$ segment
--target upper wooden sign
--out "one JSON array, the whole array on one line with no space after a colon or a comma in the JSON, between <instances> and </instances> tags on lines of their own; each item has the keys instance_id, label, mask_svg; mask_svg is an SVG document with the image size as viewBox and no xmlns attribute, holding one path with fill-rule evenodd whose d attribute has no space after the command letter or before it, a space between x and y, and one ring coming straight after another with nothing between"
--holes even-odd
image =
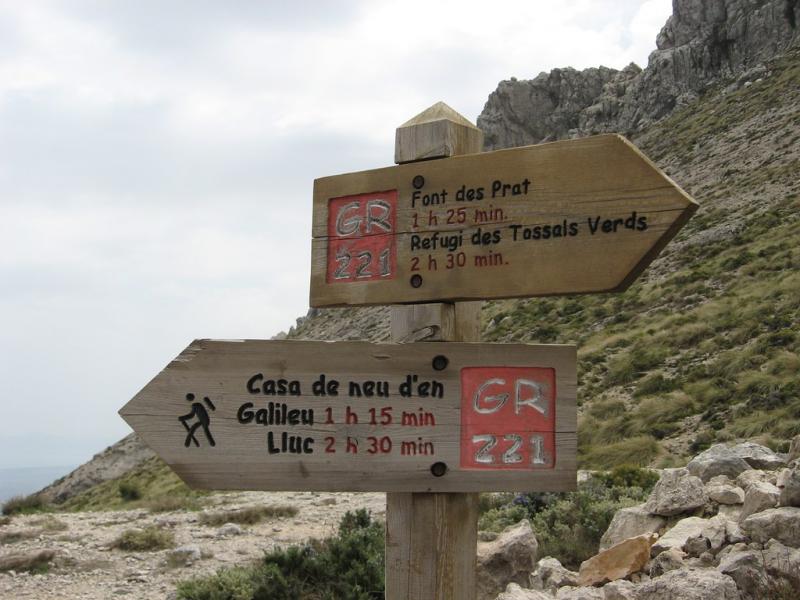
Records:
<instances>
[{"instance_id":1,"label":"upper wooden sign","mask_svg":"<svg viewBox=\"0 0 800 600\"><path fill-rule=\"evenodd\" d=\"M696 210L697 204L626 139L615 134L408 164L317 179L314 186L312 258L310 304L314 307L500 298L619 291L627 288Z\"/></svg>"},{"instance_id":2,"label":"upper wooden sign","mask_svg":"<svg viewBox=\"0 0 800 600\"><path fill-rule=\"evenodd\" d=\"M196 340L119 411L122 417L189 486L206 489L459 492L493 490L526 491L556 491L576 488L576 352L573 346L463 343L377 344L362 342L226 341Z\"/></svg>"}]
</instances>

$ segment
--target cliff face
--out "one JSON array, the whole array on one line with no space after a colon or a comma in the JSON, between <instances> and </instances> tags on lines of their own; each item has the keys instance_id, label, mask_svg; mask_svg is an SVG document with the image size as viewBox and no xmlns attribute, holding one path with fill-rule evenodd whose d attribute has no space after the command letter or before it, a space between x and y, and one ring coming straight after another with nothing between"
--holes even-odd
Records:
<instances>
[{"instance_id":1,"label":"cliff face","mask_svg":"<svg viewBox=\"0 0 800 600\"><path fill-rule=\"evenodd\" d=\"M781 54L798 43L798 22L800 18L800 0L673 0L673 13L657 38L657 50L651 54L647 68L642 70L633 64L620 71L603 67L578 71L569 68L543 73L531 80L510 80L501 82L496 91L491 94L478 121L478 126L484 130L487 150L615 131L630 135L692 102L720 79L727 79L757 67L764 61Z\"/></svg>"}]
</instances>

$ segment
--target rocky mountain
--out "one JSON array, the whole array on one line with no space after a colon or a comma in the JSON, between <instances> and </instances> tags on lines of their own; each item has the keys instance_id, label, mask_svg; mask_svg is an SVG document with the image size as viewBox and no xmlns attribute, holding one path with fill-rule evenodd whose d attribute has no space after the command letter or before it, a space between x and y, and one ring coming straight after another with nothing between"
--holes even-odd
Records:
<instances>
[{"instance_id":1,"label":"rocky mountain","mask_svg":"<svg viewBox=\"0 0 800 600\"><path fill-rule=\"evenodd\" d=\"M607 132L618 132L630 135L639 132L678 109L690 104L720 81L729 80L755 68L750 79L758 79L762 74L761 63L784 53L798 42L798 22L800 18L800 3L796 0L673 0L673 13L657 38L657 50L652 53L644 70L633 64L620 71L603 67L578 71L571 68L555 69L529 80L513 79L501 82L491 95L477 123L485 133L486 150L524 145Z\"/></svg>"},{"instance_id":2,"label":"rocky mountain","mask_svg":"<svg viewBox=\"0 0 800 600\"><path fill-rule=\"evenodd\" d=\"M487 302L482 310L485 341L565 342L579 344L580 459L585 467L604 467L627 461L666 466L685 463L688 456L716 441L756 438L779 449L800 430L800 404L796 374L800 366L797 332L800 307L798 202L800 162L800 54L797 29L800 4L795 0L674 0L674 13L658 36L658 46L644 71L633 65L619 71L602 67L580 71L559 68L530 80L505 81L493 92L477 122L486 132L488 149L616 130L629 133L637 145L701 203L700 211L633 288L619 295ZM290 339L389 339L388 308L310 310L287 334ZM132 441L127 438L46 491L60 501L91 487L96 497L76 500L76 508L102 501L104 487L94 485L152 457L128 448ZM172 480L165 489L176 489Z\"/></svg>"},{"instance_id":3,"label":"rocky mountain","mask_svg":"<svg viewBox=\"0 0 800 600\"><path fill-rule=\"evenodd\" d=\"M53 502L62 503L74 496L106 481L118 478L147 460L155 457L154 452L147 447L136 434L132 433L115 444L96 454L93 458L64 477L57 480L41 491Z\"/></svg>"}]
</instances>

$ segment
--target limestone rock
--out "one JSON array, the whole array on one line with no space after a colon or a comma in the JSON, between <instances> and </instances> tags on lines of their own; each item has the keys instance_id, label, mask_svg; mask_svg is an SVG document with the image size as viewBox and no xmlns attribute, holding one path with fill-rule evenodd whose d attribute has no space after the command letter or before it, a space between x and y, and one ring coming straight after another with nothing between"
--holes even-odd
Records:
<instances>
[{"instance_id":1,"label":"limestone rock","mask_svg":"<svg viewBox=\"0 0 800 600\"><path fill-rule=\"evenodd\" d=\"M577 587L567 586L560 589L556 595L557 600L604 600L604 594L602 590L591 587Z\"/></svg>"},{"instance_id":2,"label":"limestone rock","mask_svg":"<svg viewBox=\"0 0 800 600\"><path fill-rule=\"evenodd\" d=\"M512 582L522 585L526 585L535 565L538 548L538 543L528 520L524 520L516 525L506 528L497 539L491 542L480 543L478 547L477 567L478 598L494 598Z\"/></svg>"},{"instance_id":3,"label":"limestone rock","mask_svg":"<svg viewBox=\"0 0 800 600\"><path fill-rule=\"evenodd\" d=\"M543 592L529 589L522 588L517 584L512 582L508 584L504 592L497 596L496 600L552 600L552 596Z\"/></svg>"},{"instance_id":4,"label":"limestone rock","mask_svg":"<svg viewBox=\"0 0 800 600\"><path fill-rule=\"evenodd\" d=\"M618 580L607 584L602 588L604 600L637 600L636 585L630 581L624 580Z\"/></svg>"},{"instance_id":5,"label":"limestone rock","mask_svg":"<svg viewBox=\"0 0 800 600\"><path fill-rule=\"evenodd\" d=\"M739 552L731 552L721 559L718 569L720 572L733 578L744 599L758 600L767 589L768 581L762 557L751 549Z\"/></svg>"},{"instance_id":6,"label":"limestone rock","mask_svg":"<svg viewBox=\"0 0 800 600\"><path fill-rule=\"evenodd\" d=\"M705 569L697 570L685 568L670 571L661 576L643 583L637 587L637 599L644 600L741 600L741 596L733 579L713 569Z\"/></svg>"},{"instance_id":7,"label":"limestone rock","mask_svg":"<svg viewBox=\"0 0 800 600\"><path fill-rule=\"evenodd\" d=\"M232 523L226 523L219 528L216 533L217 537L237 536L242 534L243 532L242 528L238 524Z\"/></svg>"},{"instance_id":8,"label":"limestone rock","mask_svg":"<svg viewBox=\"0 0 800 600\"><path fill-rule=\"evenodd\" d=\"M177 564L188 566L202 559L202 553L200 547L194 543L176 548L169 552L169 557L171 561Z\"/></svg>"},{"instance_id":9,"label":"limestone rock","mask_svg":"<svg viewBox=\"0 0 800 600\"><path fill-rule=\"evenodd\" d=\"M673 548L682 550L688 540L693 537L700 535L708 524L708 520L698 517L689 517L679 521L670 529L665 532L655 543L652 547L651 555L656 556L662 552Z\"/></svg>"},{"instance_id":10,"label":"limestone rock","mask_svg":"<svg viewBox=\"0 0 800 600\"><path fill-rule=\"evenodd\" d=\"M788 547L777 540L769 540L761 554L761 558L769 576L782 580L787 583L789 588L795 590L800 590L800 550Z\"/></svg>"},{"instance_id":11,"label":"limestone rock","mask_svg":"<svg viewBox=\"0 0 800 600\"><path fill-rule=\"evenodd\" d=\"M787 458L787 462L792 462L800 457L800 433L792 439L789 450Z\"/></svg>"},{"instance_id":12,"label":"limestone rock","mask_svg":"<svg viewBox=\"0 0 800 600\"><path fill-rule=\"evenodd\" d=\"M732 505L743 504L745 493L743 489L737 486L727 484L711 483L705 486L709 499L720 504Z\"/></svg>"},{"instance_id":13,"label":"limestone rock","mask_svg":"<svg viewBox=\"0 0 800 600\"><path fill-rule=\"evenodd\" d=\"M753 483L767 481L767 474L760 470L750 470L742 472L736 479L737 485L746 491L749 486Z\"/></svg>"},{"instance_id":14,"label":"limestone rock","mask_svg":"<svg viewBox=\"0 0 800 600\"><path fill-rule=\"evenodd\" d=\"M671 548L659 554L651 561L649 573L651 577L658 577L669 571L683 568L686 566L684 561L685 553L677 548Z\"/></svg>"},{"instance_id":15,"label":"limestone rock","mask_svg":"<svg viewBox=\"0 0 800 600\"><path fill-rule=\"evenodd\" d=\"M650 549L653 543L657 538L657 534L646 534L625 540L603 551L583 562L580 567L579 576L579 584L583 586L595 585L624 578L643 569L650 557Z\"/></svg>"},{"instance_id":16,"label":"limestone rock","mask_svg":"<svg viewBox=\"0 0 800 600\"><path fill-rule=\"evenodd\" d=\"M786 460L765 446L751 442L744 442L735 445L730 448L730 452L735 456L741 458L753 468L761 470L774 470L782 467L786 465Z\"/></svg>"},{"instance_id":17,"label":"limestone rock","mask_svg":"<svg viewBox=\"0 0 800 600\"><path fill-rule=\"evenodd\" d=\"M754 482L747 488L741 516L740 520L746 519L749 516L767 509L777 507L780 497L780 490L775 486L766 482Z\"/></svg>"},{"instance_id":18,"label":"limestone rock","mask_svg":"<svg viewBox=\"0 0 800 600\"><path fill-rule=\"evenodd\" d=\"M792 0L673 0L673 13L657 37L657 50L652 53L644 70L633 64L620 71L603 67L581 71L570 69L556 69L532 79L503 81L490 96L477 122L485 134L485 149L495 149L613 131L626 133L634 132L692 102L714 81L747 73L748 81L767 76L763 61L780 53L797 42L796 28L800 20L800 7Z\"/></svg>"},{"instance_id":19,"label":"limestone rock","mask_svg":"<svg viewBox=\"0 0 800 600\"><path fill-rule=\"evenodd\" d=\"M569 570L562 566L560 562L556 559L551 557L546 557L539 560L536 566L536 570L530 575L530 587L536 590L548 592L555 594L560 587L578 585L578 573Z\"/></svg>"},{"instance_id":20,"label":"limestone rock","mask_svg":"<svg viewBox=\"0 0 800 600\"><path fill-rule=\"evenodd\" d=\"M705 505L708 500L702 481L697 477L690 475L686 469L681 468L677 469L665 469L661 477L654 487L645 505L646 510L655 515L666 516L672 516L692 511Z\"/></svg>"},{"instance_id":21,"label":"limestone rock","mask_svg":"<svg viewBox=\"0 0 800 600\"><path fill-rule=\"evenodd\" d=\"M726 546L718 553L717 558L720 562L726 556L732 553L741 552L749 550L748 544L741 542L737 543Z\"/></svg>"},{"instance_id":22,"label":"limestone rock","mask_svg":"<svg viewBox=\"0 0 800 600\"><path fill-rule=\"evenodd\" d=\"M709 550L715 554L719 551L726 542L730 523L727 519L721 516L713 516L709 521L701 534L708 542Z\"/></svg>"},{"instance_id":23,"label":"limestone rock","mask_svg":"<svg viewBox=\"0 0 800 600\"><path fill-rule=\"evenodd\" d=\"M729 544L737 544L746 541L746 537L741 529L737 521L727 520L726 525L726 542Z\"/></svg>"},{"instance_id":24,"label":"limestone rock","mask_svg":"<svg viewBox=\"0 0 800 600\"><path fill-rule=\"evenodd\" d=\"M720 505L718 511L718 515L722 516L732 521L738 522L740 518L742 510L742 505L741 504L737 505Z\"/></svg>"},{"instance_id":25,"label":"limestone rock","mask_svg":"<svg viewBox=\"0 0 800 600\"><path fill-rule=\"evenodd\" d=\"M32 552L11 554L0 557L0 572L17 571L24 571L49 564L55 557L55 551L47 549Z\"/></svg>"},{"instance_id":26,"label":"limestone rock","mask_svg":"<svg viewBox=\"0 0 800 600\"><path fill-rule=\"evenodd\" d=\"M653 515L645 508L645 504L620 509L616 512L608 528L601 538L599 550L604 550L623 540L640 535L658 532L666 524L666 519L657 515Z\"/></svg>"},{"instance_id":27,"label":"limestone rock","mask_svg":"<svg viewBox=\"0 0 800 600\"><path fill-rule=\"evenodd\" d=\"M779 502L781 506L800 507L800 466L794 466L784 478L783 483L783 488L780 493L780 497Z\"/></svg>"},{"instance_id":28,"label":"limestone rock","mask_svg":"<svg viewBox=\"0 0 800 600\"><path fill-rule=\"evenodd\" d=\"M744 459L739 456L730 448L723 444L718 444L711 447L695 457L686 466L687 470L692 474L701 478L704 482L709 480L718 475L725 475L732 478L736 478L739 474L752 468Z\"/></svg>"},{"instance_id":29,"label":"limestone rock","mask_svg":"<svg viewBox=\"0 0 800 600\"><path fill-rule=\"evenodd\" d=\"M779 598L790 597L791 591L800 589L800 550L789 548L775 540L771 540L762 551L744 550L730 553L723 557L718 567L719 571L732 577L735 581L744 598L748 600L760 600L768 598Z\"/></svg>"},{"instance_id":30,"label":"limestone rock","mask_svg":"<svg viewBox=\"0 0 800 600\"><path fill-rule=\"evenodd\" d=\"M752 541L763 544L772 539L776 540L787 546L794 548L800 547L800 507L781 507L765 510L751 515L740 523L741 529Z\"/></svg>"}]
</instances>

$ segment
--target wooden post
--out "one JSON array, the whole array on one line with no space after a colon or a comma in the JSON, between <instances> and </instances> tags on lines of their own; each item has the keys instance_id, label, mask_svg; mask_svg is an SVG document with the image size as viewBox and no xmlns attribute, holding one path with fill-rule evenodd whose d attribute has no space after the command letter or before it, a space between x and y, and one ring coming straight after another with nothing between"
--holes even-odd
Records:
<instances>
[{"instance_id":1,"label":"wooden post","mask_svg":"<svg viewBox=\"0 0 800 600\"><path fill-rule=\"evenodd\" d=\"M476 600L476 568L478 501L478 493L388 493L386 527L386 600ZM396 133L395 162L399 164L480 152L484 137L480 130L446 104L439 102L401 126ZM395 306L391 309L392 342L450 341L480 341L480 302L451 303Z\"/></svg>"}]
</instances>

